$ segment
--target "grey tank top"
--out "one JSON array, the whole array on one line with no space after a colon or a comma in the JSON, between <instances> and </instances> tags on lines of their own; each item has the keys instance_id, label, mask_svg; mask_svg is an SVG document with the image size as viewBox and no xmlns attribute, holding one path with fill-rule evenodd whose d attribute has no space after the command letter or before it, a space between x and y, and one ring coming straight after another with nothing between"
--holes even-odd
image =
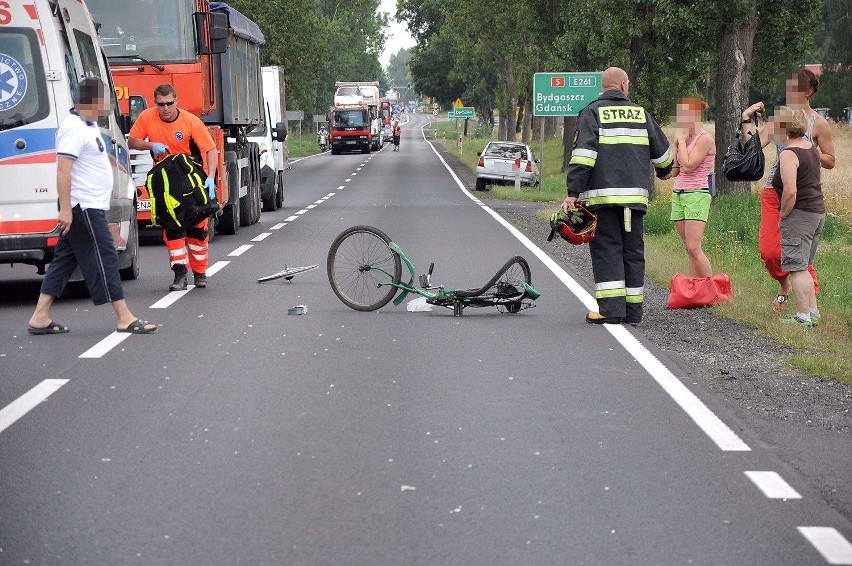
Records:
<instances>
[{"instance_id":1,"label":"grey tank top","mask_svg":"<svg viewBox=\"0 0 852 566\"><path fill-rule=\"evenodd\" d=\"M771 187L774 176L778 167L781 152L785 149L786 145L775 142L776 152L776 157L770 170L765 184L766 187ZM813 142L812 137L813 129L817 115L813 115L808 118L806 130L804 137L807 141Z\"/></svg>"}]
</instances>

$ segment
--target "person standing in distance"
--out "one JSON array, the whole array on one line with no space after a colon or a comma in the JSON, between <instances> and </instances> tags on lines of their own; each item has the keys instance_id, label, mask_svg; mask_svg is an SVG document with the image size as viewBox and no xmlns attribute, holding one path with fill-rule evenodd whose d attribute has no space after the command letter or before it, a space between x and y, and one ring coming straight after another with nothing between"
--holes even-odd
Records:
<instances>
[{"instance_id":1,"label":"person standing in distance","mask_svg":"<svg viewBox=\"0 0 852 566\"><path fill-rule=\"evenodd\" d=\"M190 155L203 164L207 177L204 186L211 200L215 200L215 178L218 166L218 151L211 135L202 121L190 112L181 109L176 105L177 93L171 84L161 84L154 91L155 108L146 109L139 115L129 134L129 148L151 151L157 162L168 153L181 153ZM202 288L207 286L206 270L208 263L208 239L209 217L194 226L164 231L164 240L168 249L171 268L174 272L174 282L169 286L170 291L186 290L187 286L187 266L193 270L195 287Z\"/></svg>"},{"instance_id":2,"label":"person standing in distance","mask_svg":"<svg viewBox=\"0 0 852 566\"><path fill-rule=\"evenodd\" d=\"M401 134L401 128L398 120L395 120L392 127L392 133L394 149L392 150L397 153L399 150Z\"/></svg>"},{"instance_id":3,"label":"person standing in distance","mask_svg":"<svg viewBox=\"0 0 852 566\"><path fill-rule=\"evenodd\" d=\"M113 185L113 172L97 121L99 117L107 116L110 109L104 86L97 78L91 77L79 81L76 96L76 106L63 121L56 135L57 163L57 187L59 210L57 221L61 234L42 284L37 304L28 324L28 332L33 335L59 334L69 332L69 328L52 321L49 311L56 298L60 296L72 273L79 266L95 306L110 302L118 318L117 331L144 334L155 332L158 325L139 320L130 310L125 301L120 279L118 255L106 219L106 212L110 207Z\"/></svg>"},{"instance_id":4,"label":"person standing in distance","mask_svg":"<svg viewBox=\"0 0 852 566\"><path fill-rule=\"evenodd\" d=\"M657 177L664 178L672 171L673 157L667 138L651 114L628 98L629 80L625 71L614 66L604 70L602 80L603 94L580 112L577 132L567 174L567 196L560 208L567 213L579 199L598 216L596 236L589 244L599 312L588 312L585 320L590 323L640 323L643 315L644 257L643 217L647 209L651 188L649 162L654 165Z\"/></svg>"}]
</instances>

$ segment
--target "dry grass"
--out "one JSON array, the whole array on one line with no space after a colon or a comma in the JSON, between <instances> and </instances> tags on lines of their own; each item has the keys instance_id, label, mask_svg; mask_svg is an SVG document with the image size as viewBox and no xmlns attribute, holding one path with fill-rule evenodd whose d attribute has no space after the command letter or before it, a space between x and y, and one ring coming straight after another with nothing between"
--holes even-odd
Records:
<instances>
[{"instance_id":1,"label":"dry grass","mask_svg":"<svg viewBox=\"0 0 852 566\"><path fill-rule=\"evenodd\" d=\"M827 213L834 214L847 226L852 226L852 127L836 125L831 125L831 131L835 146L836 160L836 167L830 170L822 169L823 190ZM669 199L674 180L657 181L656 186L657 194ZM776 152L773 144L769 144L764 150L767 165L766 170L767 177L770 168L776 157ZM752 183L752 192L758 193L768 182L765 176L761 181ZM670 140L674 140L674 127L664 127L664 131ZM715 131L714 123L704 125L711 133ZM724 152L726 147L717 148L717 152Z\"/></svg>"}]
</instances>

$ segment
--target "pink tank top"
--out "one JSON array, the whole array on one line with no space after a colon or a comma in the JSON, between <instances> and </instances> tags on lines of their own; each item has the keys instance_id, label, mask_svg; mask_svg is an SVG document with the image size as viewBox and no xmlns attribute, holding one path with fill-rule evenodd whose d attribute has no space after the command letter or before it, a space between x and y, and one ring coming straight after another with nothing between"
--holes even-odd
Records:
<instances>
[{"instance_id":1,"label":"pink tank top","mask_svg":"<svg viewBox=\"0 0 852 566\"><path fill-rule=\"evenodd\" d=\"M708 154L703 160L692 172L688 173L681 169L678 175L675 179L674 190L685 190L708 189L709 184L708 180L708 176L713 170L715 159L715 154ZM687 151L691 152L702 135L709 135L707 131L702 130L700 134L687 146ZM680 164L676 160L676 165Z\"/></svg>"}]
</instances>

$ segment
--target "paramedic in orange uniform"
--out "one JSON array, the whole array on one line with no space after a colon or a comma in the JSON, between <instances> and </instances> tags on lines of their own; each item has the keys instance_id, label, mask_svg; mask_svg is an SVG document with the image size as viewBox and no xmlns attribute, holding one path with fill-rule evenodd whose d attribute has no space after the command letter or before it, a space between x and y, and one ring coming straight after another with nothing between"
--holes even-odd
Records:
<instances>
[{"instance_id":1,"label":"paramedic in orange uniform","mask_svg":"<svg viewBox=\"0 0 852 566\"><path fill-rule=\"evenodd\" d=\"M139 115L129 134L129 148L151 151L157 161L167 154L187 153L203 163L207 178L204 185L211 199L215 199L215 179L218 162L218 153L211 135L202 121L190 112L179 109L176 103L177 93L171 84L162 84L153 91L156 108L146 109ZM208 233L209 219L205 219L195 226L173 230L164 230L164 240L168 249L171 268L175 272L174 282L169 286L170 291L186 290L187 286L187 265L193 270L195 287L207 287L206 271L208 263Z\"/></svg>"}]
</instances>

